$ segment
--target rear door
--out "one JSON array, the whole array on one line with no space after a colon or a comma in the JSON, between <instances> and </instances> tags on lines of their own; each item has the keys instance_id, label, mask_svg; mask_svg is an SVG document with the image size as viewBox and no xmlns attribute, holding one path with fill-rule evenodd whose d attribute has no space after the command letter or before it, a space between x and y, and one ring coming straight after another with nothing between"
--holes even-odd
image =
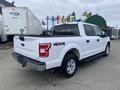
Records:
<instances>
[{"instance_id":1,"label":"rear door","mask_svg":"<svg viewBox=\"0 0 120 90\"><path fill-rule=\"evenodd\" d=\"M24 40L21 40L19 36L15 36L17 37L14 37L14 52L18 53L24 56L37 60L39 60L39 44L40 38L38 37L24 37Z\"/></svg>"}]
</instances>

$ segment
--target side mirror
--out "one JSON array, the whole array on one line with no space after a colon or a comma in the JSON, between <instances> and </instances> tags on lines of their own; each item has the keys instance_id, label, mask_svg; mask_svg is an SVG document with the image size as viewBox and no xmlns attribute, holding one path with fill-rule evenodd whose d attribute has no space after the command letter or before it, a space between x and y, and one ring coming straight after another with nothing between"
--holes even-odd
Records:
<instances>
[{"instance_id":1,"label":"side mirror","mask_svg":"<svg viewBox=\"0 0 120 90\"><path fill-rule=\"evenodd\" d=\"M107 37L106 33L104 32L101 33L103 34L99 37L103 38Z\"/></svg>"}]
</instances>

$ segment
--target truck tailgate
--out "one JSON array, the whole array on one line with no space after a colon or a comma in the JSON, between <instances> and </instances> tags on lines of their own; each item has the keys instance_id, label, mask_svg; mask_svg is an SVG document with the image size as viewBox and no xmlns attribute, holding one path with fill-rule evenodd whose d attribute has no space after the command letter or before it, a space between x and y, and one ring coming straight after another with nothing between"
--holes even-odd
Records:
<instances>
[{"instance_id":1,"label":"truck tailgate","mask_svg":"<svg viewBox=\"0 0 120 90\"><path fill-rule=\"evenodd\" d=\"M39 62L39 44L40 38L38 37L39 38L33 37L24 37L24 40L20 40L20 37L19 36L15 36L14 39L14 52L22 55L28 57L32 59L38 60Z\"/></svg>"}]
</instances>

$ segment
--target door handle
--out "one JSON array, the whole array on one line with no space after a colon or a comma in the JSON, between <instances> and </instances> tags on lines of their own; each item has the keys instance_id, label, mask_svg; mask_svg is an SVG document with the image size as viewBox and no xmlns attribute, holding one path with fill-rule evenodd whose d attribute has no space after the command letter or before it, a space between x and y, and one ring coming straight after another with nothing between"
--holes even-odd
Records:
<instances>
[{"instance_id":1,"label":"door handle","mask_svg":"<svg viewBox=\"0 0 120 90\"><path fill-rule=\"evenodd\" d=\"M89 43L90 41L91 40L86 40L86 43Z\"/></svg>"},{"instance_id":2,"label":"door handle","mask_svg":"<svg viewBox=\"0 0 120 90\"><path fill-rule=\"evenodd\" d=\"M98 42L101 40L97 39L97 43Z\"/></svg>"}]
</instances>

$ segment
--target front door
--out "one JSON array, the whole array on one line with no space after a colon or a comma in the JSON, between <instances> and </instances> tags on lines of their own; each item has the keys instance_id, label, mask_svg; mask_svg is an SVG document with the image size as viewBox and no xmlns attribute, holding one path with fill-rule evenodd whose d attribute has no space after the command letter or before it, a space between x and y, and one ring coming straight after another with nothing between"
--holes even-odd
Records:
<instances>
[{"instance_id":1,"label":"front door","mask_svg":"<svg viewBox=\"0 0 120 90\"><path fill-rule=\"evenodd\" d=\"M83 57L85 58L96 54L96 47L97 49L96 38L94 28L90 25L84 24L84 28L86 36L84 38L85 47L84 45L85 49L85 51Z\"/></svg>"},{"instance_id":2,"label":"front door","mask_svg":"<svg viewBox=\"0 0 120 90\"><path fill-rule=\"evenodd\" d=\"M96 41L97 47L96 48L96 52L99 53L104 51L106 46L106 37L101 37L102 35L102 31L99 27L95 26L92 28L94 28L96 36Z\"/></svg>"}]
</instances>

